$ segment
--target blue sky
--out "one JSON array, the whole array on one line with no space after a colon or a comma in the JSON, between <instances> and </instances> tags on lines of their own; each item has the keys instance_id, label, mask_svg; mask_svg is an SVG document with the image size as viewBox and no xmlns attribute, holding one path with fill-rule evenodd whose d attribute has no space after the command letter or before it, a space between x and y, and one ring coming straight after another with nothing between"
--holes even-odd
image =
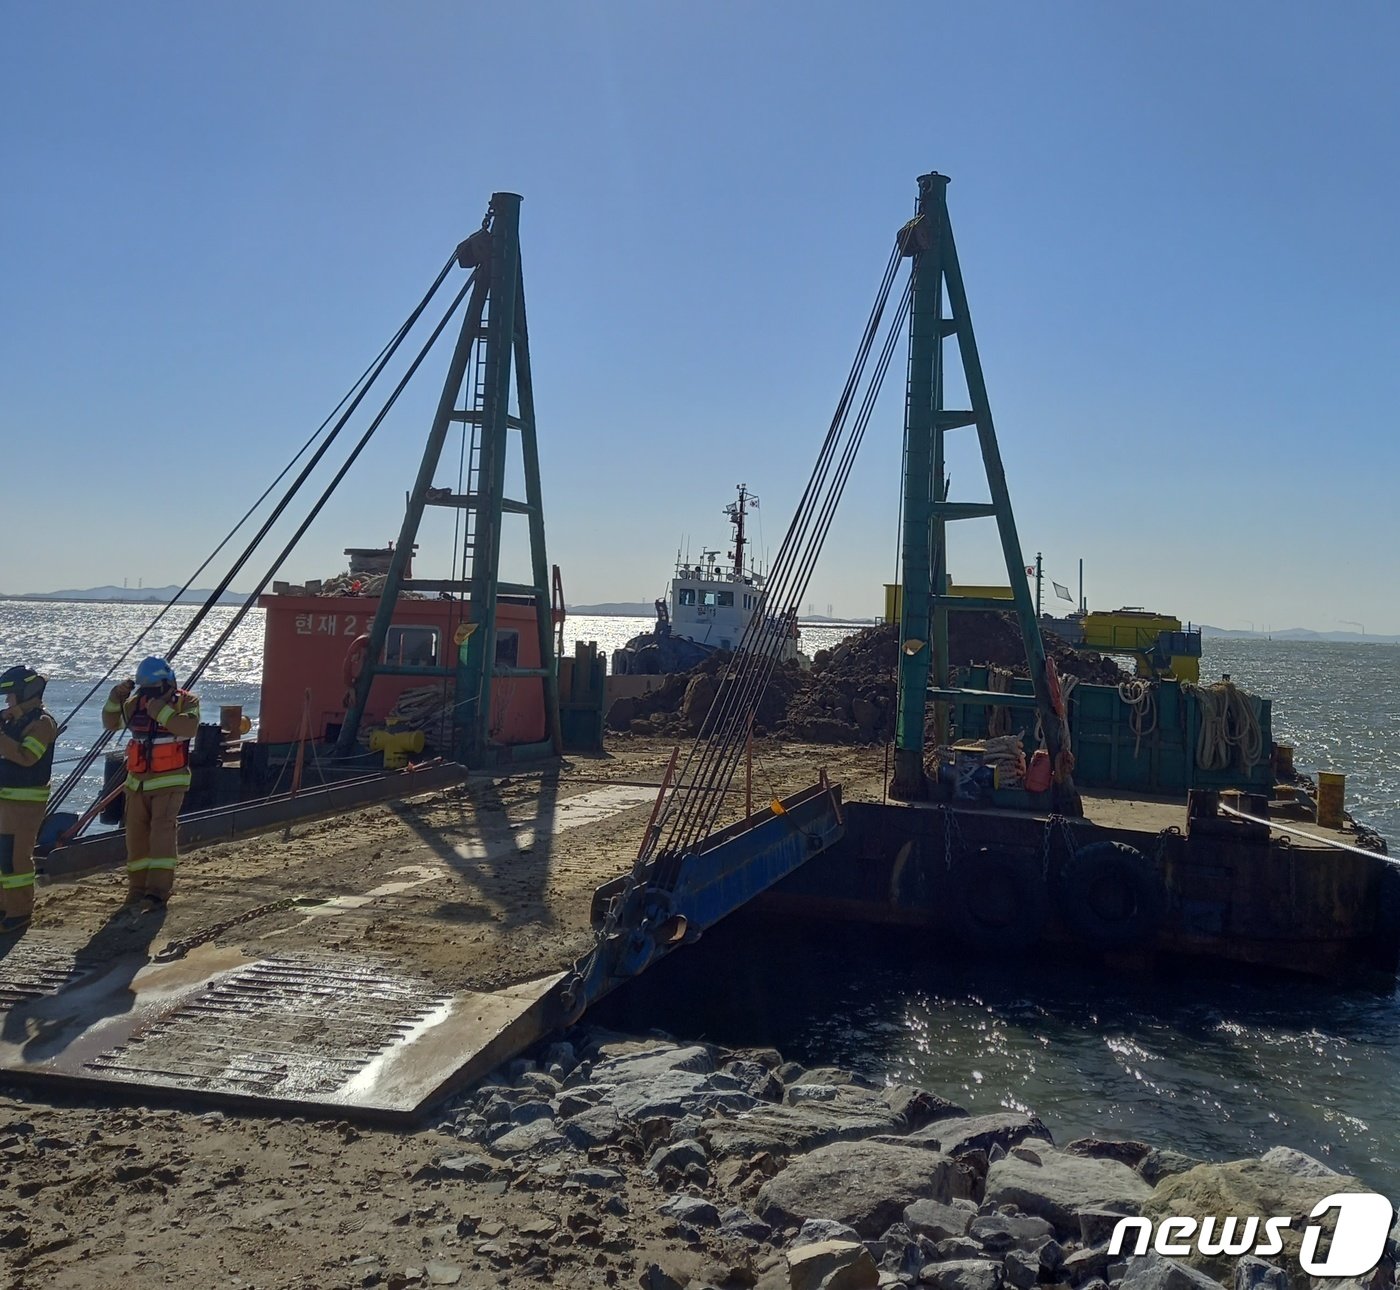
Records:
<instances>
[{"instance_id":1,"label":"blue sky","mask_svg":"<svg viewBox=\"0 0 1400 1290\"><path fill-rule=\"evenodd\" d=\"M719 546L728 535L722 509L741 479L761 495L765 544L775 548L824 433L896 229L910 213L919 172L943 170L1023 545L1065 583L1084 557L1090 605L1148 604L1200 622L1397 631L1397 302L1398 9L1381 5L575 4L7 4L0 56L0 413L14 523L0 589L182 581L377 352L497 188L524 194L522 229L549 538L571 601L650 599L664 590L677 545ZM820 610L872 615L895 569L903 360L899 359L808 598ZM336 572L342 548L396 535L446 353L284 569L294 579ZM1000 557L993 528L963 525L950 555L955 578L992 580ZM953 496L981 497L975 460L953 456Z\"/></svg>"}]
</instances>

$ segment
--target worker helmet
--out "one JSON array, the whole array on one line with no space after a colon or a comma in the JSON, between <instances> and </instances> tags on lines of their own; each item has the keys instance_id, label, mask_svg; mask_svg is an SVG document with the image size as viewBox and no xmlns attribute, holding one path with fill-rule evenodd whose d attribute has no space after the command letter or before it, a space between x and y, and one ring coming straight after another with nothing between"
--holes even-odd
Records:
<instances>
[{"instance_id":1,"label":"worker helmet","mask_svg":"<svg viewBox=\"0 0 1400 1290\"><path fill-rule=\"evenodd\" d=\"M135 678L137 685L143 687L153 687L176 683L176 676L170 665L164 658L153 656L143 659L136 669Z\"/></svg>"},{"instance_id":2,"label":"worker helmet","mask_svg":"<svg viewBox=\"0 0 1400 1290\"><path fill-rule=\"evenodd\" d=\"M46 684L46 678L27 666L19 665L10 668L0 674L0 695L13 694L17 702L22 703L43 695Z\"/></svg>"}]
</instances>

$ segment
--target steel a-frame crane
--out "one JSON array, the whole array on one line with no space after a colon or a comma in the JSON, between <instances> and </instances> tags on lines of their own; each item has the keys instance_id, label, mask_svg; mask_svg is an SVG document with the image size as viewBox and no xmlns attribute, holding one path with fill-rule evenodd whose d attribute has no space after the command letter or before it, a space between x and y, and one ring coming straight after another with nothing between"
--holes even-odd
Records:
<instances>
[{"instance_id":1,"label":"steel a-frame crane","mask_svg":"<svg viewBox=\"0 0 1400 1290\"><path fill-rule=\"evenodd\" d=\"M497 679L539 677L544 687L546 731L542 742L513 748L516 757L560 752L559 704L533 395L519 238L520 195L494 192L483 227L458 246L458 266L474 271L471 293L370 633L366 661L356 681L336 747L337 757L352 753L374 676L390 675L445 679L450 673L453 692L453 755L466 766L479 767L495 759L490 737L493 682ZM464 612L457 640L443 644L452 662L449 670L384 661L385 643L398 597L404 590L461 598ZM408 569L426 506L458 508L465 541L451 579L410 579ZM525 669L497 661L497 605L500 595L534 600L541 666ZM499 580L503 515L520 513L528 518L532 582L518 585ZM450 429L456 424L463 428L462 463L454 486L433 486ZM524 500L504 497L510 434L518 432L523 463ZM518 416L509 413L514 390Z\"/></svg>"},{"instance_id":2,"label":"steel a-frame crane","mask_svg":"<svg viewBox=\"0 0 1400 1290\"><path fill-rule=\"evenodd\" d=\"M913 258L903 488L901 653L893 796L909 800L927 797L930 789L924 767L927 708L932 700L937 741L947 739L950 711L965 703L1036 709L1056 774L1056 808L1070 811L1074 796L1062 735L1063 702L1045 653L1015 523L947 207L948 176L932 173L919 176L917 214L902 233L905 255ZM946 538L949 521L995 519L1034 691L1033 696L971 691L953 686L948 653L948 615L953 612L1008 609L1004 600L948 594ZM950 501L945 460L945 435L968 427L976 431L990 496L989 502ZM944 407L944 343L955 338L971 408L950 410Z\"/></svg>"}]
</instances>

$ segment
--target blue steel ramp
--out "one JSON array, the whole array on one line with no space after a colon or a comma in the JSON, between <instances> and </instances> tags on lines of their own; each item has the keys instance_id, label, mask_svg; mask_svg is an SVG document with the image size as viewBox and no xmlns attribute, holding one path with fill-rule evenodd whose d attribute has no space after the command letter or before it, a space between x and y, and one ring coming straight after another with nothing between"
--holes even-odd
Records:
<instances>
[{"instance_id":1,"label":"blue steel ramp","mask_svg":"<svg viewBox=\"0 0 1400 1290\"><path fill-rule=\"evenodd\" d=\"M678 946L693 942L706 930L842 839L845 829L840 786L823 781L704 839L695 850L678 856L662 854L629 875L599 888L594 906L598 938L593 950L560 985L564 1020L575 1021L588 1006Z\"/></svg>"}]
</instances>

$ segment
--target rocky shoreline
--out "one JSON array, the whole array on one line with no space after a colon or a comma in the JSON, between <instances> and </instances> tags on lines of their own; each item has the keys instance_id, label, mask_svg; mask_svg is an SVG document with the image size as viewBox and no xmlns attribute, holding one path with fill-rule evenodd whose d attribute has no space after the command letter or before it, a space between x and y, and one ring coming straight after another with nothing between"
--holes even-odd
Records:
<instances>
[{"instance_id":1,"label":"rocky shoreline","mask_svg":"<svg viewBox=\"0 0 1400 1290\"><path fill-rule=\"evenodd\" d=\"M1375 1273L1355 1282L1312 1282L1297 1263L1298 1236L1314 1203L1333 1192L1367 1188L1303 1153L1277 1146L1258 1159L1213 1164L1140 1142L1082 1139L1059 1146L1036 1114L1016 1110L974 1115L933 1092L908 1086L880 1087L841 1070L801 1068L772 1050L728 1050L661 1037L638 1038L587 1028L509 1064L450 1107L437 1127L461 1145L438 1159L423 1179L468 1201L473 1187L561 1192L560 1219L521 1230L460 1218L472 1258L447 1272L422 1266L367 1276L360 1284L398 1290L427 1284L508 1285L534 1278L561 1284L568 1265L599 1268L599 1284L639 1285L644 1289L840 1290L926 1286L942 1290L1105 1290L1263 1290L1302 1290L1311 1285L1394 1287L1396 1233ZM1108 1241L1120 1217L1281 1214L1295 1219L1279 1258L1110 1254ZM629 1236L641 1199L659 1217L666 1251L656 1258L637 1254Z\"/></svg>"},{"instance_id":2,"label":"rocky shoreline","mask_svg":"<svg viewBox=\"0 0 1400 1290\"><path fill-rule=\"evenodd\" d=\"M1299 1234L1320 1197L1365 1186L1287 1147L1241 1162L1201 1163L1162 1146L1086 1139L1055 1145L1050 1127L1028 1110L971 1115L930 1089L876 1085L837 1069L806 1069L767 1049L731 1050L654 1035L631 1037L585 1025L509 1063L414 1130L193 1108L116 1105L99 1096L35 1101L17 1087L0 1088L0 1285L12 1290L217 1286L222 1290L427 1290L431 1287L639 1287L644 1290L891 1290L895 1287L980 1290L1394 1290L1396 1235L1373 1274L1353 1280L1311 1280L1298 1267ZM1121 1216L1290 1215L1280 1258L1115 1256L1107 1243Z\"/></svg>"}]
</instances>

